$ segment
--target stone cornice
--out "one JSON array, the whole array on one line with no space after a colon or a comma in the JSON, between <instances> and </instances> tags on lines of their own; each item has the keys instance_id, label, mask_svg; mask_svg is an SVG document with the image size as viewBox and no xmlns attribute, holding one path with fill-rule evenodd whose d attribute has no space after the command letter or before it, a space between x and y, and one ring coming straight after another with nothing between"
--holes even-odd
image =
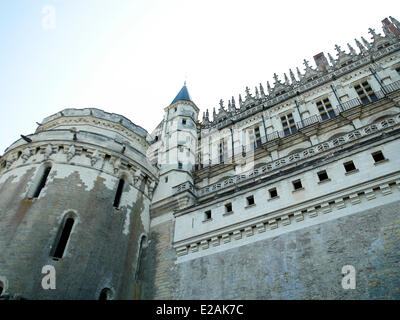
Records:
<instances>
[{"instance_id":1,"label":"stone cornice","mask_svg":"<svg viewBox=\"0 0 400 320\"><path fill-rule=\"evenodd\" d=\"M90 115L88 116L63 116L50 120L37 128L36 133L52 130L60 126L68 125L72 127L82 125L89 125L93 127L99 128L115 132L119 134L129 140L132 140L139 144L146 149L148 147L148 143L146 140L147 135L143 136L121 124L122 123L116 123L110 120L102 119Z\"/></svg>"},{"instance_id":2,"label":"stone cornice","mask_svg":"<svg viewBox=\"0 0 400 320\"><path fill-rule=\"evenodd\" d=\"M45 140L23 145L9 151L5 156L1 158L0 167L0 176L21 166L39 165L47 161L51 161L62 164L75 165L101 171L118 178L124 173L129 173L131 180L143 179L146 175L148 178L148 188L154 191L155 187L158 182L158 177L155 173L148 170L148 166L144 163L137 162L122 154L108 148L89 143L54 140ZM109 165L105 166L107 160ZM108 160L105 159L108 155Z\"/></svg>"}]
</instances>

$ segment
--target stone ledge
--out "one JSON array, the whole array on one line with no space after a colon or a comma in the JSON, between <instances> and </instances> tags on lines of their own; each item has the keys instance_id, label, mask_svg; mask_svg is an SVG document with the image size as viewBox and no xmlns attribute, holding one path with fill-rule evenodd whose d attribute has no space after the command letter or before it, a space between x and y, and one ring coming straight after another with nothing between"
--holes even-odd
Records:
<instances>
[{"instance_id":1,"label":"stone ledge","mask_svg":"<svg viewBox=\"0 0 400 320\"><path fill-rule=\"evenodd\" d=\"M293 215L293 220L297 223L301 223L306 220L316 218L320 213L324 214L345 208L347 201L354 205L361 203L361 198L364 198L368 201L375 199L378 191L381 191L383 196L393 193L393 190L400 191L400 180L396 180L391 182L370 187L360 190L357 193L353 192L331 201L327 202L326 200L319 205L315 204L307 208L300 211L285 213L272 219L265 218L264 220L232 232L228 233L222 233L214 237L201 240L202 244L210 241L215 246L219 246L221 238L223 243L229 243L231 235L237 241L242 239L242 230L247 238L253 236L255 229L260 234L280 227L289 225L291 222L290 216ZM187 244L187 245L175 247L178 256L182 256L188 254L192 244ZM206 250L210 246L203 245L201 250ZM305 217L304 213L307 213L307 219Z\"/></svg>"}]
</instances>

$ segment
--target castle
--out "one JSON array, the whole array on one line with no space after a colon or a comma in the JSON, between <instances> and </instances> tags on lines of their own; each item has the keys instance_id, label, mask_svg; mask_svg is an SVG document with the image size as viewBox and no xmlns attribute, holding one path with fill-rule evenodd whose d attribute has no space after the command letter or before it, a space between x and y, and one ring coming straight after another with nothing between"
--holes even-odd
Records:
<instances>
[{"instance_id":1,"label":"castle","mask_svg":"<svg viewBox=\"0 0 400 320\"><path fill-rule=\"evenodd\" d=\"M383 20L383 34L369 28L371 39L354 40L358 50L348 44L348 51L336 45L337 56L321 53L314 56L315 67L304 59L304 70L289 71L282 80L274 73L274 84L267 83L229 100L227 106L222 99L211 117L207 109L199 122L199 109L191 98L186 83L164 112L163 120L151 134L123 116L92 108L66 109L44 119L34 134L23 136L7 148L0 160L0 296L5 299L400 299L400 102L400 24L393 16ZM55 271L55 288L44 288L45 266ZM354 287L346 288L343 284L343 267L353 269Z\"/></svg>"}]
</instances>

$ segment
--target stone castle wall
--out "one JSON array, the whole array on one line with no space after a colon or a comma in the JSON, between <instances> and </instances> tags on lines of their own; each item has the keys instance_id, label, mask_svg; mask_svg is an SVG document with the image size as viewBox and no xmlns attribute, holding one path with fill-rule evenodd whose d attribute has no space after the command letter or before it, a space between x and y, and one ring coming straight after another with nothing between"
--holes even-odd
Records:
<instances>
[{"instance_id":1,"label":"stone castle wall","mask_svg":"<svg viewBox=\"0 0 400 320\"><path fill-rule=\"evenodd\" d=\"M386 204L340 217L336 219L324 222L235 248L179 263L168 245L160 245L161 240L166 240L169 226L167 222L151 230L150 237L151 245L145 260L146 282L144 298L149 299L296 299L400 299L400 218L398 208L400 201L386 202ZM343 289L341 285L342 277L342 267L346 265L353 265L356 271L356 289ZM164 270L169 270L166 277Z\"/></svg>"},{"instance_id":2,"label":"stone castle wall","mask_svg":"<svg viewBox=\"0 0 400 320\"><path fill-rule=\"evenodd\" d=\"M29 138L33 141L28 143L22 139L8 149L2 161L0 177L0 280L5 287L3 293L28 299L98 299L102 290L108 288L113 299L133 299L137 294L136 274L141 246L146 245L150 222L149 209L154 178L147 163L140 160L139 148L132 141L121 151L119 141L114 141L112 131L107 138L98 133L97 127L89 124L94 118L76 109L72 115L80 117L71 123L71 117L56 117L60 127L40 130ZM74 223L63 257L56 260L53 254L65 217L74 217ZM54 266L56 273L56 290L44 290L42 286L42 268L46 265ZM33 194L47 166L51 167L45 186L37 197ZM113 206L120 178L125 180L119 206ZM111 123L102 130L113 131ZM82 122L85 126L85 132L79 129ZM131 132L133 138L138 134Z\"/></svg>"}]
</instances>

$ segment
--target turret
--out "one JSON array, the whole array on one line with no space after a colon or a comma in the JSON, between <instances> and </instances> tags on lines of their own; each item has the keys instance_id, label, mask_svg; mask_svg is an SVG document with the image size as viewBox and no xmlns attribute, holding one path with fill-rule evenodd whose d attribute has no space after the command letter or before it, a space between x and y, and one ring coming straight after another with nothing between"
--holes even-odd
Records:
<instances>
[{"instance_id":1,"label":"turret","mask_svg":"<svg viewBox=\"0 0 400 320\"><path fill-rule=\"evenodd\" d=\"M199 110L190 97L185 81L185 83L170 105L165 108L164 121L164 125L162 135L163 146L160 151L160 185L155 194L156 201L172 195L174 186L187 182L193 183L192 172L194 170L197 140L197 130L196 126Z\"/></svg>"}]
</instances>

